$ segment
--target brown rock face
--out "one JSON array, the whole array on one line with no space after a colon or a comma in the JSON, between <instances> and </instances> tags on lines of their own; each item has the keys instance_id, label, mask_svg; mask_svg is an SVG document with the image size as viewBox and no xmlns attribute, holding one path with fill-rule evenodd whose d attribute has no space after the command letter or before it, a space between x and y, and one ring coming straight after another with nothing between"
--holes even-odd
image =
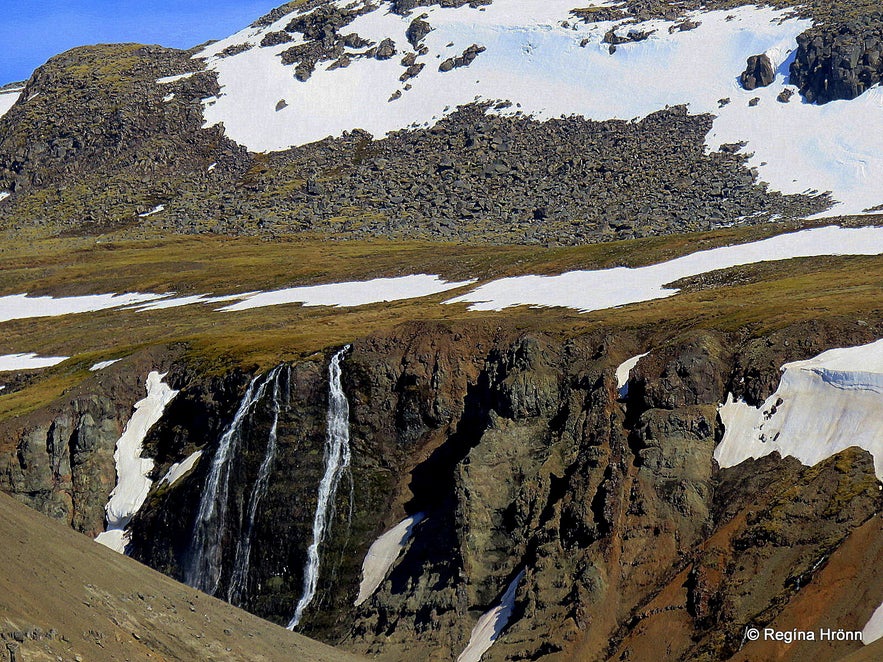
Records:
<instances>
[{"instance_id":1,"label":"brown rock face","mask_svg":"<svg viewBox=\"0 0 883 662\"><path fill-rule=\"evenodd\" d=\"M718 660L739 654L745 627L838 621L838 626L858 630L879 602L876 580L850 565L850 559L872 559L883 546L880 527L872 523L882 501L869 454L851 448L811 468L775 455L719 471L712 453L723 432L716 409L730 391L756 402L775 388L778 366L846 341L855 345L873 338L870 328L798 325L755 339L748 334L693 331L666 345L651 348L629 334L611 336L601 331L569 338L478 324L413 323L355 341L342 363L344 393L348 398L352 463L333 503L330 530L321 545L317 594L299 629L359 652L394 660L449 659L465 647L478 615L495 605L513 578L525 570L509 625L490 651L491 659L629 659ZM265 495L256 508L245 589L238 601L251 612L287 624L302 593L303 573L324 466L329 352L292 365L278 410L278 448ZM148 454L157 458L156 476L199 447L205 454L193 471L171 487L157 485L132 525L134 557L179 578L191 552L194 519L221 434L235 412L250 376L240 373L209 379L182 370L174 378L181 391L147 440ZM231 465L219 597L227 597L237 547L246 532L256 481L267 447L276 405L266 397L255 404L244 425L242 443ZM362 561L373 540L406 517L426 514L375 594L355 608ZM649 350L632 371L627 395L620 398L614 370L630 356ZM846 595L861 580L872 583L849 604ZM838 655L854 649L856 642L841 642L830 650ZM22 455L33 454L31 440L18 441ZM771 648L755 647L756 656L772 656ZM107 458L108 448L91 459Z\"/></svg>"}]
</instances>

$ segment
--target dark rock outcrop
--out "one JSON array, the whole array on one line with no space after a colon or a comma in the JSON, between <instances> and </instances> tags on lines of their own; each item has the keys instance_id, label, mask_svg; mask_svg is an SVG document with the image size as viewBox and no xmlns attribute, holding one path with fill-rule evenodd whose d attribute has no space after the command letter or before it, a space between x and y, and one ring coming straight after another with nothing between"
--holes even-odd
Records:
<instances>
[{"instance_id":1,"label":"dark rock outcrop","mask_svg":"<svg viewBox=\"0 0 883 662\"><path fill-rule=\"evenodd\" d=\"M52 225L62 233L75 227L88 232L131 223L140 214L176 196L181 189L204 190L208 181L228 181L247 167L246 150L223 137L223 127L203 128L201 100L218 92L214 73L205 72L185 51L133 44L82 47L54 57L34 72L17 104L0 120L0 188L14 192L0 214L26 217L30 226ZM157 82L165 76L188 74L176 80ZM207 172L213 162L217 167Z\"/></svg>"},{"instance_id":2,"label":"dark rock outcrop","mask_svg":"<svg viewBox=\"0 0 883 662\"><path fill-rule=\"evenodd\" d=\"M770 85L776 76L769 57L765 54L760 55L753 55L748 58L746 68L740 76L740 80L743 88L750 91L760 87L764 87Z\"/></svg>"},{"instance_id":3,"label":"dark rock outcrop","mask_svg":"<svg viewBox=\"0 0 883 662\"><path fill-rule=\"evenodd\" d=\"M797 37L798 47L795 59L790 68L791 83L797 86L807 101L822 104L839 99L853 99L875 84L883 81L883 14L870 14L844 22L840 21L831 22L811 29Z\"/></svg>"},{"instance_id":4,"label":"dark rock outcrop","mask_svg":"<svg viewBox=\"0 0 883 662\"><path fill-rule=\"evenodd\" d=\"M439 71L446 72L456 68L463 67L470 65L480 53L484 52L487 48L474 44L467 48L458 56L446 59L439 66Z\"/></svg>"}]
</instances>

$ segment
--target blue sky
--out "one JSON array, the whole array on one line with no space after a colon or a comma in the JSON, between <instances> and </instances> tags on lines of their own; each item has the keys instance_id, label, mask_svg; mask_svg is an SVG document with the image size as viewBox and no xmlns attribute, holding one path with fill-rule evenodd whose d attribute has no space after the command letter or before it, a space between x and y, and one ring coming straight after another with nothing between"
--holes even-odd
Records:
<instances>
[{"instance_id":1,"label":"blue sky","mask_svg":"<svg viewBox=\"0 0 883 662\"><path fill-rule=\"evenodd\" d=\"M32 71L53 55L78 45L114 42L128 42L157 43L165 46L187 48L211 39L219 39L241 29L274 7L283 4L285 0L119 0L114 2L91 0L0 0L0 84L27 79Z\"/></svg>"}]
</instances>

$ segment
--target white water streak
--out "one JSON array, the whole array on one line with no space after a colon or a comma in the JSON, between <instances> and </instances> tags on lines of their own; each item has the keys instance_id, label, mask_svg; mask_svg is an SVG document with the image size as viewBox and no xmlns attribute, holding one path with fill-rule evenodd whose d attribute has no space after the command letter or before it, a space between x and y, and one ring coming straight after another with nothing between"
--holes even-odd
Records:
<instances>
[{"instance_id":1,"label":"white water streak","mask_svg":"<svg viewBox=\"0 0 883 662\"><path fill-rule=\"evenodd\" d=\"M349 441L349 405L342 387L341 361L351 346L347 345L332 357L329 367L329 405L328 409L325 450L325 471L319 486L318 500L313 525L313 540L307 552L307 560L304 571L303 593L296 607L294 615L287 627L291 631L299 624L306 609L315 596L320 568L320 558L319 549L326 535L330 521L330 512L333 507L340 480L349 467L351 456Z\"/></svg>"},{"instance_id":2,"label":"white water streak","mask_svg":"<svg viewBox=\"0 0 883 662\"><path fill-rule=\"evenodd\" d=\"M273 419L269 433L266 451L250 496L247 520L238 543L227 598L229 603L239 605L244 598L247 584L252 542L252 536L259 505L268 490L269 478L276 455L278 424L281 407L280 396L280 377L281 367L277 367L270 374L269 381L273 383ZM290 373L286 373L286 384L290 379Z\"/></svg>"},{"instance_id":3,"label":"white water streak","mask_svg":"<svg viewBox=\"0 0 883 662\"><path fill-rule=\"evenodd\" d=\"M185 575L185 583L213 596L216 591L220 580L222 556L222 540L226 518L231 462L241 442L241 431L243 423L251 413L255 404L262 398L268 383L266 379L258 385L259 378L254 378L249 385L232 422L221 436L203 492L194 530L190 562Z\"/></svg>"}]
</instances>

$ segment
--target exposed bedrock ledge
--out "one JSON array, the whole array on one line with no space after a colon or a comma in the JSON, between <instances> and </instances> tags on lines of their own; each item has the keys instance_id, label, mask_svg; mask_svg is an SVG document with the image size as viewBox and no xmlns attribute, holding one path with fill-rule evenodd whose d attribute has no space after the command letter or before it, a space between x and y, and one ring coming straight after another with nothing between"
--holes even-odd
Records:
<instances>
[{"instance_id":1,"label":"exposed bedrock ledge","mask_svg":"<svg viewBox=\"0 0 883 662\"><path fill-rule=\"evenodd\" d=\"M790 67L791 83L797 85L807 101L822 104L839 99L853 99L875 84L883 81L883 14L878 13L848 20L828 23L811 29L797 37L798 47L794 61Z\"/></svg>"}]
</instances>

